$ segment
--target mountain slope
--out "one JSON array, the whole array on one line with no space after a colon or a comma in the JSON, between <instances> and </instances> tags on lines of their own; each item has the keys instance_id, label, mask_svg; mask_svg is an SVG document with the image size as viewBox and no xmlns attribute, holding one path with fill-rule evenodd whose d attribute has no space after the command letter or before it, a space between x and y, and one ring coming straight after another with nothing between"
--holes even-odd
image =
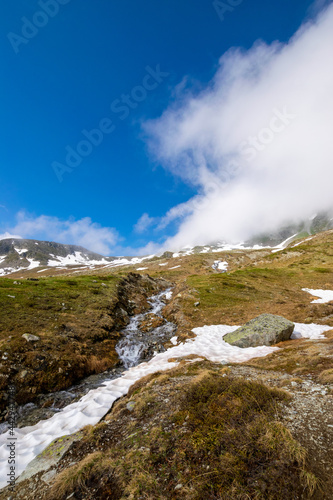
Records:
<instances>
[{"instance_id":1,"label":"mountain slope","mask_svg":"<svg viewBox=\"0 0 333 500\"><path fill-rule=\"evenodd\" d=\"M115 259L108 257L106 258L96 253L90 251L80 246L72 245L67 245L53 242L23 239L5 239L0 241L0 275L3 275L20 270L29 270L40 266L61 267L68 265L85 265L106 264Z\"/></svg>"},{"instance_id":2,"label":"mountain slope","mask_svg":"<svg viewBox=\"0 0 333 500\"><path fill-rule=\"evenodd\" d=\"M31 479L17 483L15 499L83 498L137 498L149 494L151 498L186 498L197 500L204 498L260 498L329 500L332 489L332 361L333 331L327 331L324 338L296 338L278 345L279 349L265 357L235 365L229 361L220 364L203 361L200 353L187 358L170 356L170 363L179 362L178 368L137 381L127 396L121 398L101 423L83 430L83 436L73 435L69 438L70 449L64 448L64 437L53 442L50 453L52 460L64 453L59 464L46 467ZM294 322L333 326L333 302L319 303L305 289L333 291L333 230L296 241L274 253L271 249L198 252L176 256L172 252L148 260L136 270L151 277L134 274L126 276L134 267L116 267L112 262L93 271L66 271L68 276L35 275L41 279L0 279L1 305L0 351L4 395L9 381L17 386L17 403L35 401L43 419L48 405L58 401L58 392L89 373L100 373L117 363L116 357L111 359L113 343L118 340L122 325L141 289L143 307L151 292L150 283L159 283L162 277L174 286L162 315L178 325L177 341L182 343L197 333L191 329L206 325L238 325L263 313L280 314ZM288 390L290 401L281 401L263 426L261 418L264 414L267 390L276 388ZM228 409L232 422L227 422L223 415L216 419L220 407ZM29 342L25 337L27 333L38 336L38 340ZM8 489L0 493L0 500L10 497ZM254 435L246 433L255 421ZM280 491L288 478L290 489ZM220 340L216 339L213 352L217 350ZM44 450L39 460L46 460ZM316 488L317 479L323 490ZM127 282L125 291L120 283ZM260 416L258 421L251 408ZM224 403L217 407L218 398ZM216 262L228 264L221 267ZM274 411L281 409L281 416ZM263 394L264 401L257 400Z\"/></svg>"}]
</instances>

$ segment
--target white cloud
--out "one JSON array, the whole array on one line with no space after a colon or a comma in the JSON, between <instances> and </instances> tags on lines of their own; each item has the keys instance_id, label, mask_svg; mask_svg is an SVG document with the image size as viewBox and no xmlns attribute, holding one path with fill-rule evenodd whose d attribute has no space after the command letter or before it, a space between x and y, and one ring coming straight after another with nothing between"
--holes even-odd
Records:
<instances>
[{"instance_id":1,"label":"white cloud","mask_svg":"<svg viewBox=\"0 0 333 500\"><path fill-rule=\"evenodd\" d=\"M333 5L331 4L318 18L303 25L286 45L278 42L268 45L259 41L249 50L231 49L221 57L218 71L206 89L196 94L186 91L160 118L145 124L151 150L160 162L175 175L198 188L198 196L170 210L160 222L160 230L172 221L180 220L178 232L165 243L165 247L176 248L189 244L202 244L218 240L243 240L261 231L271 230L290 220L300 220L332 206L333 164L333 143L332 139L333 111Z\"/></svg>"},{"instance_id":2,"label":"white cloud","mask_svg":"<svg viewBox=\"0 0 333 500\"><path fill-rule=\"evenodd\" d=\"M115 229L108 227L102 227L100 224L92 222L91 218L87 217L77 220L73 218L66 220L62 220L56 217L42 215L35 217L22 211L17 214L17 223L11 230L15 233L19 234L24 238L42 239L55 241L61 243L73 244L82 246L90 250L105 255L109 255L111 250L119 240L118 234Z\"/></svg>"},{"instance_id":3,"label":"white cloud","mask_svg":"<svg viewBox=\"0 0 333 500\"><path fill-rule=\"evenodd\" d=\"M310 6L308 10L310 16L313 16L318 14L319 13L330 4L332 3L332 0L315 0Z\"/></svg>"},{"instance_id":4,"label":"white cloud","mask_svg":"<svg viewBox=\"0 0 333 500\"><path fill-rule=\"evenodd\" d=\"M0 235L0 240L13 238L17 239L21 239L21 236L15 235L10 233L6 231L5 233L1 234Z\"/></svg>"},{"instance_id":5,"label":"white cloud","mask_svg":"<svg viewBox=\"0 0 333 500\"><path fill-rule=\"evenodd\" d=\"M151 217L146 213L144 213L139 219L135 225L134 227L134 231L138 233L143 233L147 231L151 226L155 224L155 219Z\"/></svg>"}]
</instances>

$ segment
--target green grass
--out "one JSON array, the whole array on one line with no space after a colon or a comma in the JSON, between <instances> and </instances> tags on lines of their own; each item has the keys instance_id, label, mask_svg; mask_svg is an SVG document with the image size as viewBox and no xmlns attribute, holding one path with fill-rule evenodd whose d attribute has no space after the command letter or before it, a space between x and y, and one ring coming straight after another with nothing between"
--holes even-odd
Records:
<instances>
[{"instance_id":1,"label":"green grass","mask_svg":"<svg viewBox=\"0 0 333 500\"><path fill-rule=\"evenodd\" d=\"M38 281L22 280L16 280L19 284L14 285L15 280L0 278L0 301L1 305L0 324L0 341L5 339L9 335L24 333L36 334L52 331L56 324L56 320L61 321L62 316L69 314L85 314L85 310L101 310L108 307L115 294L116 285L120 280L116 277L82 276L75 278L42 278ZM101 282L106 283L106 287L102 286ZM8 295L14 296L14 299Z\"/></svg>"},{"instance_id":2,"label":"green grass","mask_svg":"<svg viewBox=\"0 0 333 500\"><path fill-rule=\"evenodd\" d=\"M117 296L116 291L120 278L115 276L82 276L73 278L64 277L50 278L42 278L37 281L20 280L0 279L0 355L2 359L0 386L1 391L0 402L0 410L6 407L6 388L9 383L14 383L17 388L16 400L20 405L33 400L38 394L67 388L81 378L92 373L98 373L114 365L118 359L114 349L119 335L114 329L114 321L112 317L112 308ZM21 336L26 333L36 335L41 339L37 342L28 342Z\"/></svg>"}]
</instances>

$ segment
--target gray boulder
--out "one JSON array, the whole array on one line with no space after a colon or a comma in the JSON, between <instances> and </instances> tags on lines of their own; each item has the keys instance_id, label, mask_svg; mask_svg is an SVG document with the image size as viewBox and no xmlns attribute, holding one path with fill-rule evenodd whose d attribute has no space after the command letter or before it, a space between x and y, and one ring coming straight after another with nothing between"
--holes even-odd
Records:
<instances>
[{"instance_id":1,"label":"gray boulder","mask_svg":"<svg viewBox=\"0 0 333 500\"><path fill-rule=\"evenodd\" d=\"M261 314L233 332L226 334L223 338L224 341L232 345L244 348L248 347L267 346L279 343L279 342L289 340L293 332L295 325L290 321L280 316L271 314Z\"/></svg>"}]
</instances>

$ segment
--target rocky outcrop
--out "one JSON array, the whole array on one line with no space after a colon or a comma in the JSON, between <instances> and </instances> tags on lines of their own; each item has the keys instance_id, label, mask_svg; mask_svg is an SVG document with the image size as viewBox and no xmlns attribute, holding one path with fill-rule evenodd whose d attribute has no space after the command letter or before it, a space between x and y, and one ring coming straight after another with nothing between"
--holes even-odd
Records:
<instances>
[{"instance_id":1,"label":"rocky outcrop","mask_svg":"<svg viewBox=\"0 0 333 500\"><path fill-rule=\"evenodd\" d=\"M291 322L283 317L271 314L263 314L253 319L235 331L224 336L223 340L229 344L243 348L249 347L268 346L279 343L279 342L289 340L293 332L295 325Z\"/></svg>"}]
</instances>

